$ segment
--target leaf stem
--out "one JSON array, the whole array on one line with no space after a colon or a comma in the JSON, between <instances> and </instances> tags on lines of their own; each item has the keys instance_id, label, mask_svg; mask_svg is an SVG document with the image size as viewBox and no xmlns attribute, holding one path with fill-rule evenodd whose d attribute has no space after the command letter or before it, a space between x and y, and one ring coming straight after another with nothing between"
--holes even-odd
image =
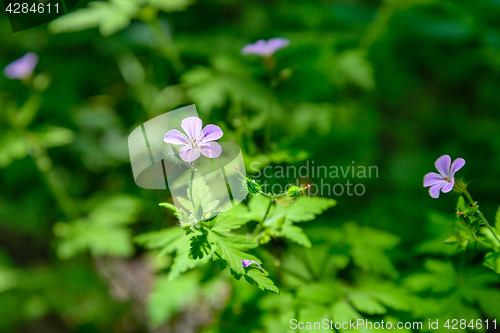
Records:
<instances>
[{"instance_id":1,"label":"leaf stem","mask_svg":"<svg viewBox=\"0 0 500 333\"><path fill-rule=\"evenodd\" d=\"M288 195L289 194L285 192L276 194L265 193L264 191L259 191L259 195L260 194L268 198L273 199L277 199Z\"/></svg>"},{"instance_id":2,"label":"leaf stem","mask_svg":"<svg viewBox=\"0 0 500 333\"><path fill-rule=\"evenodd\" d=\"M261 232L264 227L264 223L270 211L272 205L274 201L274 200L271 199L268 206L266 211L262 220L257 226L253 234L254 234L254 236L258 235Z\"/></svg>"}]
</instances>

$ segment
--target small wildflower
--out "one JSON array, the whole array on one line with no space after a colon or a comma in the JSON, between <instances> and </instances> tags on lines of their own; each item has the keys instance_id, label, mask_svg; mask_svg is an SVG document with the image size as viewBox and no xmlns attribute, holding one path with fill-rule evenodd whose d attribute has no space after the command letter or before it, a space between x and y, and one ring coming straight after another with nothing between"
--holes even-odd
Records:
<instances>
[{"instance_id":1,"label":"small wildflower","mask_svg":"<svg viewBox=\"0 0 500 333\"><path fill-rule=\"evenodd\" d=\"M5 67L3 72L5 76L10 79L16 79L21 80L26 78L31 75L35 68L38 62L38 58L37 54L33 52L29 52L22 57L12 62Z\"/></svg>"},{"instance_id":2,"label":"small wildflower","mask_svg":"<svg viewBox=\"0 0 500 333\"><path fill-rule=\"evenodd\" d=\"M269 57L279 50L288 46L289 46L290 42L287 38L278 37L277 38L273 38L266 41L261 39L254 43L245 45L242 49L242 54L246 55L249 54L253 54L265 57Z\"/></svg>"},{"instance_id":3,"label":"small wildflower","mask_svg":"<svg viewBox=\"0 0 500 333\"><path fill-rule=\"evenodd\" d=\"M251 265L252 264L256 264L264 273L264 271L260 264L257 262L253 260L245 260L241 259L243 267L245 267L245 268Z\"/></svg>"},{"instance_id":4,"label":"small wildflower","mask_svg":"<svg viewBox=\"0 0 500 333\"><path fill-rule=\"evenodd\" d=\"M197 117L188 117L182 120L181 126L188 136L175 129L173 129L167 132L164 138L164 142L176 145L183 145L179 152L179 155L184 162L192 162L200 157L200 154L210 158L215 158L219 157L222 151L220 144L212 141L220 139L223 135L223 131L218 126L211 124L207 125L202 130L202 120Z\"/></svg>"},{"instance_id":5,"label":"small wildflower","mask_svg":"<svg viewBox=\"0 0 500 333\"><path fill-rule=\"evenodd\" d=\"M429 187L430 185L429 193L432 198L439 198L440 192L446 193L450 192L454 188L455 182L455 173L462 168L465 164L465 160L462 158L457 158L452 165L451 161L451 157L448 155L444 155L436 160L435 164L436 168L439 172L439 174L434 172L429 173L424 176L424 182L423 187Z\"/></svg>"}]
</instances>

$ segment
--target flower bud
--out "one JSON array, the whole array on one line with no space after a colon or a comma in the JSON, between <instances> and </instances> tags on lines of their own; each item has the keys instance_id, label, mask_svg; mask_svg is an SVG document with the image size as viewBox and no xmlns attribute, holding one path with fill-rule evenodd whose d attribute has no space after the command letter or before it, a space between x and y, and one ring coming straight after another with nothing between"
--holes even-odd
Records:
<instances>
[{"instance_id":1,"label":"flower bud","mask_svg":"<svg viewBox=\"0 0 500 333\"><path fill-rule=\"evenodd\" d=\"M466 183L461 180L457 179L455 179L455 181L453 189L455 192L459 194L463 194L467 192L466 187L467 189L467 187Z\"/></svg>"},{"instance_id":2,"label":"flower bud","mask_svg":"<svg viewBox=\"0 0 500 333\"><path fill-rule=\"evenodd\" d=\"M304 191L310 187L310 185L303 185L299 186L291 186L287 189L287 193L290 198L295 198L304 193Z\"/></svg>"}]
</instances>

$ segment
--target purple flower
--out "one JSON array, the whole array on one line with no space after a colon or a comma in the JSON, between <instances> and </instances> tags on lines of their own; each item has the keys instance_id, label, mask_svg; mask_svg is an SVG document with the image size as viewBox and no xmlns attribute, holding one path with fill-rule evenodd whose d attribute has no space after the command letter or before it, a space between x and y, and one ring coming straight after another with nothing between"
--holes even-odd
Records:
<instances>
[{"instance_id":1,"label":"purple flower","mask_svg":"<svg viewBox=\"0 0 500 333\"><path fill-rule=\"evenodd\" d=\"M164 138L164 142L176 145L183 145L179 153L180 157L186 162L192 162L200 157L200 153L209 158L216 158L220 156L222 149L218 143L212 141L219 139L223 136L223 132L218 126L211 124L207 125L202 130L202 120L197 117L188 117L182 120L181 126L188 136L177 130L173 129L167 132Z\"/></svg>"},{"instance_id":2,"label":"purple flower","mask_svg":"<svg viewBox=\"0 0 500 333\"><path fill-rule=\"evenodd\" d=\"M457 158L452 165L451 161L451 157L448 155L444 155L436 160L435 165L440 174L433 172L429 173L424 176L424 187L430 187L429 192L431 197L435 198L439 197L441 191L444 193L448 193L453 189L455 182L454 176L456 172L462 168L465 164L465 160L462 158Z\"/></svg>"},{"instance_id":3,"label":"purple flower","mask_svg":"<svg viewBox=\"0 0 500 333\"><path fill-rule=\"evenodd\" d=\"M31 75L38 62L38 58L37 54L33 52L29 52L22 57L16 60L9 64L5 67L3 72L5 76L10 79L17 79L21 80Z\"/></svg>"},{"instance_id":4,"label":"purple flower","mask_svg":"<svg viewBox=\"0 0 500 333\"><path fill-rule=\"evenodd\" d=\"M243 267L245 267L245 268L251 265L251 264L255 264L258 265L261 270L264 271L259 263L253 260L245 260L241 259Z\"/></svg>"},{"instance_id":5,"label":"purple flower","mask_svg":"<svg viewBox=\"0 0 500 333\"><path fill-rule=\"evenodd\" d=\"M242 54L246 55L249 54L253 54L266 57L266 56L270 56L280 49L289 46L290 42L287 38L278 37L277 38L273 38L266 41L261 39L254 43L245 45L242 49Z\"/></svg>"}]
</instances>

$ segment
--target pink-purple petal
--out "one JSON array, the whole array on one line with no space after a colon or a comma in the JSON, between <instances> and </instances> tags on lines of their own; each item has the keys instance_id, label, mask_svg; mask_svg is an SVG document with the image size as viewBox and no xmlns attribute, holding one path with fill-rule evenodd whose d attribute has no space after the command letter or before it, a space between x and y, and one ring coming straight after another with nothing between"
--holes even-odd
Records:
<instances>
[{"instance_id":1,"label":"pink-purple petal","mask_svg":"<svg viewBox=\"0 0 500 333\"><path fill-rule=\"evenodd\" d=\"M249 54L261 55L261 56L266 54L266 49L267 43L266 41L261 39L254 43L245 45L242 49L242 54L246 55Z\"/></svg>"},{"instance_id":2,"label":"pink-purple petal","mask_svg":"<svg viewBox=\"0 0 500 333\"><path fill-rule=\"evenodd\" d=\"M446 184L442 183L440 184L435 185L431 187L430 186L429 193L432 198L439 198L440 192L440 191L443 187Z\"/></svg>"},{"instance_id":3,"label":"pink-purple petal","mask_svg":"<svg viewBox=\"0 0 500 333\"><path fill-rule=\"evenodd\" d=\"M290 45L290 41L288 39L280 37L276 37L278 38L273 38L268 40L267 43L267 50L270 54L274 54L277 51Z\"/></svg>"},{"instance_id":4,"label":"pink-purple petal","mask_svg":"<svg viewBox=\"0 0 500 333\"><path fill-rule=\"evenodd\" d=\"M462 158L456 158L451 167L451 176L453 177L456 172L458 171L465 165L466 161Z\"/></svg>"},{"instance_id":5,"label":"pink-purple petal","mask_svg":"<svg viewBox=\"0 0 500 333\"><path fill-rule=\"evenodd\" d=\"M208 142L220 139L223 135L223 131L219 128L221 127L212 124L208 124L210 125L205 126L202 131L199 137L199 140L200 138L202 144L206 142Z\"/></svg>"},{"instance_id":6,"label":"pink-purple petal","mask_svg":"<svg viewBox=\"0 0 500 333\"><path fill-rule=\"evenodd\" d=\"M186 145L189 143L189 139L181 132L175 129L172 129L165 134L164 138L164 142L176 145Z\"/></svg>"},{"instance_id":7,"label":"pink-purple petal","mask_svg":"<svg viewBox=\"0 0 500 333\"><path fill-rule=\"evenodd\" d=\"M203 143L201 147L201 154L202 154L206 157L211 158L215 158L219 157L222 151L222 147L216 142L209 142L207 143Z\"/></svg>"},{"instance_id":8,"label":"pink-purple petal","mask_svg":"<svg viewBox=\"0 0 500 333\"><path fill-rule=\"evenodd\" d=\"M424 176L424 182L423 186L426 187L432 186L437 184L443 182L443 176L437 173L433 172L429 173Z\"/></svg>"},{"instance_id":9,"label":"pink-purple petal","mask_svg":"<svg viewBox=\"0 0 500 333\"><path fill-rule=\"evenodd\" d=\"M450 172L451 161L451 157L448 155L444 155L442 156L436 160L435 165L435 166L439 172L440 172L443 177L451 177Z\"/></svg>"},{"instance_id":10,"label":"pink-purple petal","mask_svg":"<svg viewBox=\"0 0 500 333\"><path fill-rule=\"evenodd\" d=\"M181 148L179 152L180 157L186 162L192 162L200 157L200 148L197 148L193 149L189 146L185 146Z\"/></svg>"},{"instance_id":11,"label":"pink-purple petal","mask_svg":"<svg viewBox=\"0 0 500 333\"><path fill-rule=\"evenodd\" d=\"M199 135L202 129L202 121L200 118L196 117L188 117L184 119L183 118L181 125L181 126L186 133L189 138L198 138Z\"/></svg>"},{"instance_id":12,"label":"pink-purple petal","mask_svg":"<svg viewBox=\"0 0 500 333\"><path fill-rule=\"evenodd\" d=\"M449 192L453 189L454 185L454 178L452 178L452 182L447 182L446 180L446 184L443 187L441 191L444 193L448 193Z\"/></svg>"},{"instance_id":13,"label":"pink-purple petal","mask_svg":"<svg viewBox=\"0 0 500 333\"><path fill-rule=\"evenodd\" d=\"M10 79L23 79L31 75L36 66L38 62L38 55L33 52L29 52L22 57L16 60L9 64L5 67L3 72L6 77Z\"/></svg>"}]
</instances>

